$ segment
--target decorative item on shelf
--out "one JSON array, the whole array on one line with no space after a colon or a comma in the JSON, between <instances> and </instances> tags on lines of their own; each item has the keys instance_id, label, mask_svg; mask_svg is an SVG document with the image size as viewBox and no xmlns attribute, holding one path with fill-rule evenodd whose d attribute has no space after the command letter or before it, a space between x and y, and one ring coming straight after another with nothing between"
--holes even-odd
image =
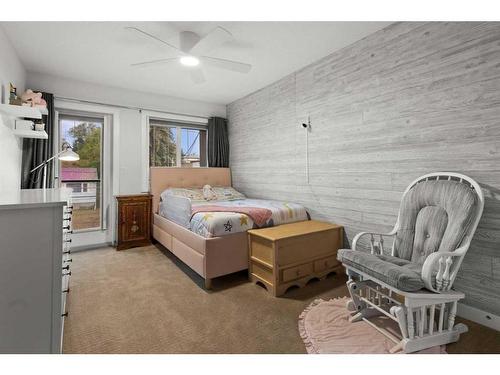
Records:
<instances>
[{"instance_id":1,"label":"decorative item on shelf","mask_svg":"<svg viewBox=\"0 0 500 375\"><path fill-rule=\"evenodd\" d=\"M34 127L35 131L44 131L45 129L45 124L42 122L38 122L34 124Z\"/></svg>"},{"instance_id":2,"label":"decorative item on shelf","mask_svg":"<svg viewBox=\"0 0 500 375\"><path fill-rule=\"evenodd\" d=\"M47 104L46 102L42 97L42 93L40 92L34 92L30 89L28 89L21 95L22 105L39 108L47 108Z\"/></svg>"},{"instance_id":3,"label":"decorative item on shelf","mask_svg":"<svg viewBox=\"0 0 500 375\"><path fill-rule=\"evenodd\" d=\"M22 105L22 101L17 95L17 88L11 83L10 82L9 95L9 104L14 105Z\"/></svg>"},{"instance_id":4,"label":"decorative item on shelf","mask_svg":"<svg viewBox=\"0 0 500 375\"><path fill-rule=\"evenodd\" d=\"M10 95L9 100L11 101L17 99L17 90L15 86L11 83L10 84Z\"/></svg>"},{"instance_id":5,"label":"decorative item on shelf","mask_svg":"<svg viewBox=\"0 0 500 375\"><path fill-rule=\"evenodd\" d=\"M18 130L32 131L34 127L34 125L33 121L27 120L16 119L15 122L15 129Z\"/></svg>"}]
</instances>

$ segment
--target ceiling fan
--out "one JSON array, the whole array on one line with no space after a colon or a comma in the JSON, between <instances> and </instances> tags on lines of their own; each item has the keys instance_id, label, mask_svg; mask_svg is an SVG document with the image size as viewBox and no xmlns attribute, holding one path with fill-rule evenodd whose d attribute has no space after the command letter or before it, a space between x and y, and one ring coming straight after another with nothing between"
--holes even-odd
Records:
<instances>
[{"instance_id":1,"label":"ceiling fan","mask_svg":"<svg viewBox=\"0 0 500 375\"><path fill-rule=\"evenodd\" d=\"M139 34L169 48L177 53L177 57L170 57L131 64L132 67L145 67L163 64L168 64L177 61L183 66L188 67L191 78L194 83L200 84L206 81L205 75L202 69L203 65L209 65L217 68L240 73L248 73L252 67L250 64L208 56L206 54L225 43L233 39L232 33L217 25L217 27L201 38L197 33L190 31L183 31L179 33L179 47L169 43L154 35L136 27L126 27L126 29Z\"/></svg>"}]
</instances>

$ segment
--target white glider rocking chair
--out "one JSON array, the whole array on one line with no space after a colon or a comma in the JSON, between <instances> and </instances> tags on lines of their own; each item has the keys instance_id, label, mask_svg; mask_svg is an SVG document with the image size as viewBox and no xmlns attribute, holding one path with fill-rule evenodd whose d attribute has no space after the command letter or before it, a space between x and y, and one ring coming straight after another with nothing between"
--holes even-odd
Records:
<instances>
[{"instance_id":1,"label":"white glider rocking chair","mask_svg":"<svg viewBox=\"0 0 500 375\"><path fill-rule=\"evenodd\" d=\"M349 278L347 285L351 298L346 307L352 312L351 323L363 320L395 342L391 352L403 351L409 353L436 346L458 341L460 334L467 331L467 325L455 323L457 304L466 295L452 289L453 284L482 214L484 203L483 192L476 182L465 175L444 172L424 175L411 183L403 194L397 221L392 231L388 233L373 233L363 232L356 235L352 242L352 249L339 249L338 258L343 264ZM400 338L371 322L368 318L384 314L399 324ZM359 245L364 239L368 240L370 252L358 250ZM384 248L384 240L392 237L392 245L388 254Z\"/></svg>"}]
</instances>

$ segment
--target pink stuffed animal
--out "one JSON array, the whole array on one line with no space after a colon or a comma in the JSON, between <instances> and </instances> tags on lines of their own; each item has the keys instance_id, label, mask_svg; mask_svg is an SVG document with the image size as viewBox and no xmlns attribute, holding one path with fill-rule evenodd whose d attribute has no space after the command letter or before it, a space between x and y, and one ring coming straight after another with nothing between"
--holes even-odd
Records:
<instances>
[{"instance_id":1,"label":"pink stuffed animal","mask_svg":"<svg viewBox=\"0 0 500 375\"><path fill-rule=\"evenodd\" d=\"M22 102L23 100L23 105L28 105L32 107L46 108L47 107L47 103L46 102L42 97L42 93L36 93L31 90L32 89L27 89L21 96Z\"/></svg>"}]
</instances>

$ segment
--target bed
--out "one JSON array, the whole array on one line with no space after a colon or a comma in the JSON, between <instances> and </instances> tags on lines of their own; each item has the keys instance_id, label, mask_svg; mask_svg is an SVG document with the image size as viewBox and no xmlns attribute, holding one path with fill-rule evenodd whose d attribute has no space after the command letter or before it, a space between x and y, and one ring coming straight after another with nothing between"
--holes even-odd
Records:
<instances>
[{"instance_id":1,"label":"bed","mask_svg":"<svg viewBox=\"0 0 500 375\"><path fill-rule=\"evenodd\" d=\"M206 288L211 289L211 279L248 268L248 257L247 230L252 228L277 225L289 222L308 220L308 215L303 206L294 203L265 200L248 199L231 188L231 177L229 168L173 168L151 167L150 173L151 192L153 196L153 237L204 279ZM206 200L201 189L204 185L212 185L214 195L210 200Z\"/></svg>"}]
</instances>

